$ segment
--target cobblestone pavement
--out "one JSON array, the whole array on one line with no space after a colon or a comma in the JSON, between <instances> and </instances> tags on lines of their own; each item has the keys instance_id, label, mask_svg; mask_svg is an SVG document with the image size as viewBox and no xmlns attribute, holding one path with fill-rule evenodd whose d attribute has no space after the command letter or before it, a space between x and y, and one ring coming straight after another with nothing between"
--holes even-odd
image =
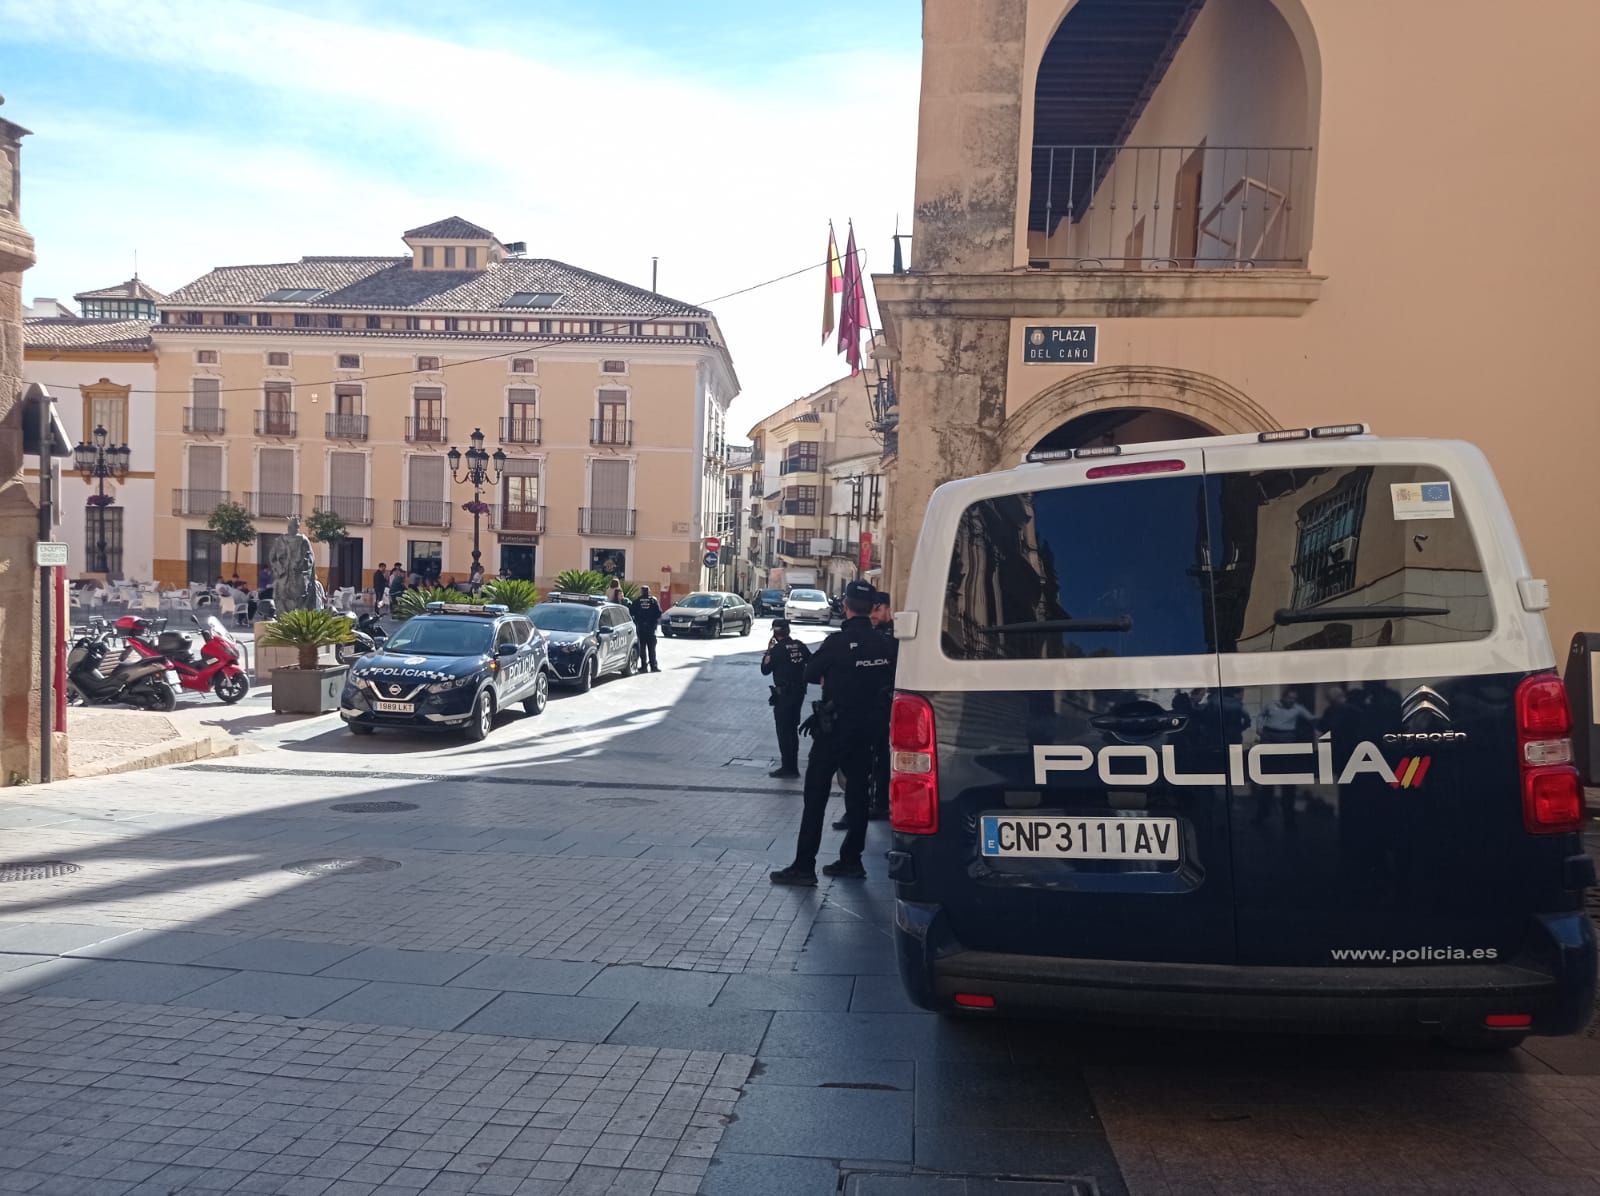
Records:
<instances>
[{"instance_id":1,"label":"cobblestone pavement","mask_svg":"<svg viewBox=\"0 0 1600 1196\"><path fill-rule=\"evenodd\" d=\"M893 890L881 874L882 824L873 825L867 882L825 882L815 891L772 890L763 873L788 859L798 813L797 787L765 777L773 759L757 638L662 645L667 671L557 698L543 717L506 717L484 745L386 734L356 740L327 718L284 722L248 706L216 717L244 741L245 756L8 793L0 808L0 862L63 860L79 870L0 886L0 1191L78 1194L213 1192L704 1193L708 1196L1176 1196L1183 1193L1600 1192L1600 1041L1539 1039L1504 1059L1459 1055L1425 1044L1075 1029L1023 1023L948 1022L913 1009L899 991L888 930Z\"/></svg>"}]
</instances>

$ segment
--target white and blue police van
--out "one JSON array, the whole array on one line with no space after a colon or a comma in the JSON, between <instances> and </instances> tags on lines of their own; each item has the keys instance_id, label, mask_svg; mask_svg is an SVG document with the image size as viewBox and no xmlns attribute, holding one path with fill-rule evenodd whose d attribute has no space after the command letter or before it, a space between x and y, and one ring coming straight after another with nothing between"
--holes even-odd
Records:
<instances>
[{"instance_id":1,"label":"white and blue police van","mask_svg":"<svg viewBox=\"0 0 1600 1196\"><path fill-rule=\"evenodd\" d=\"M1363 424L1059 452L1013 469L941 485L928 505L896 634L901 641L891 735L897 958L908 994L923 1008L988 1016L1022 1014L1137 1023L1432 1034L1469 1045L1512 1046L1528 1034L1571 1034L1589 1022L1595 997L1596 939L1582 900L1595 872L1579 838L1584 796L1572 761L1570 710L1543 620L1549 588L1530 571L1503 495L1482 453L1464 442L1373 438Z\"/></svg>"}]
</instances>

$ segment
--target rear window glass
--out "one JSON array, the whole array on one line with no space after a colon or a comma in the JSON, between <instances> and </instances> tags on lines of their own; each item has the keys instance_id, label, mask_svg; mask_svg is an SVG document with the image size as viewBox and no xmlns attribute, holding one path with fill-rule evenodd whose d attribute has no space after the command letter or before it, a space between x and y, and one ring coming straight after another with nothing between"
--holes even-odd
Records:
<instances>
[{"instance_id":1,"label":"rear window glass","mask_svg":"<svg viewBox=\"0 0 1600 1196\"><path fill-rule=\"evenodd\" d=\"M1199 474L1110 482L997 497L970 505L960 519L949 571L942 642L946 656L963 660L1021 660L1202 654L1211 651L1209 598L1202 579L1208 527L1203 477Z\"/></svg>"},{"instance_id":2,"label":"rear window glass","mask_svg":"<svg viewBox=\"0 0 1600 1196\"><path fill-rule=\"evenodd\" d=\"M1480 556L1452 483L1436 466L1377 465L1210 475L1215 546L1208 567L1214 579L1217 634L1222 651L1239 653L1460 642L1483 638L1493 630L1493 613Z\"/></svg>"}]
</instances>

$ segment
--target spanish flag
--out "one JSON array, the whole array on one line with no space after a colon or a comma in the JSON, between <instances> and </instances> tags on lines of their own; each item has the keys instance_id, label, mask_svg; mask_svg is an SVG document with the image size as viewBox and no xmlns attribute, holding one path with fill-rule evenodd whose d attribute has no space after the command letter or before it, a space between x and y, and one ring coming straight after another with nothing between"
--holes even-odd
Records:
<instances>
[{"instance_id":1,"label":"spanish flag","mask_svg":"<svg viewBox=\"0 0 1600 1196\"><path fill-rule=\"evenodd\" d=\"M835 317L833 296L843 292L843 270L834 230L830 220L825 271L825 293L821 343L826 344L835 329Z\"/></svg>"}]
</instances>

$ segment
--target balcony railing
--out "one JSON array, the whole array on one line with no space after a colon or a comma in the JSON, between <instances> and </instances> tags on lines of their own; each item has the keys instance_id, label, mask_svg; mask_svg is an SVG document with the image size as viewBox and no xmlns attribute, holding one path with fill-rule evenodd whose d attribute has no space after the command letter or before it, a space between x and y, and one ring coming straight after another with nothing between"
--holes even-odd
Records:
<instances>
[{"instance_id":1,"label":"balcony railing","mask_svg":"<svg viewBox=\"0 0 1600 1196\"><path fill-rule=\"evenodd\" d=\"M184 433L207 434L222 434L225 429L225 413L221 408L199 407L184 407L183 427Z\"/></svg>"},{"instance_id":2,"label":"balcony railing","mask_svg":"<svg viewBox=\"0 0 1600 1196\"><path fill-rule=\"evenodd\" d=\"M407 442L443 443L447 433L447 420L439 417L406 417L406 438Z\"/></svg>"},{"instance_id":3,"label":"balcony railing","mask_svg":"<svg viewBox=\"0 0 1600 1196\"><path fill-rule=\"evenodd\" d=\"M633 421L628 420L595 419L591 421L591 444L604 445L630 446L632 442Z\"/></svg>"},{"instance_id":4,"label":"balcony railing","mask_svg":"<svg viewBox=\"0 0 1600 1196\"><path fill-rule=\"evenodd\" d=\"M280 517L299 516L301 512L301 495L281 492L247 492L245 497L247 509L252 516L263 517Z\"/></svg>"},{"instance_id":5,"label":"balcony railing","mask_svg":"<svg viewBox=\"0 0 1600 1196\"><path fill-rule=\"evenodd\" d=\"M219 504L231 501L231 493L226 491L187 489L174 489L173 494L173 514L179 516L191 516L208 517Z\"/></svg>"},{"instance_id":6,"label":"balcony railing","mask_svg":"<svg viewBox=\"0 0 1600 1196\"><path fill-rule=\"evenodd\" d=\"M633 536L636 530L636 510L607 508L579 508L579 533L584 535Z\"/></svg>"},{"instance_id":7,"label":"balcony railing","mask_svg":"<svg viewBox=\"0 0 1600 1196\"><path fill-rule=\"evenodd\" d=\"M807 535L805 539L797 541L787 540L777 540L776 545L776 552L784 556L809 558L813 556L811 549L811 537Z\"/></svg>"},{"instance_id":8,"label":"balcony railing","mask_svg":"<svg viewBox=\"0 0 1600 1196\"><path fill-rule=\"evenodd\" d=\"M334 413L330 412L326 416L326 437L332 440L367 441L369 433L369 417L365 415Z\"/></svg>"},{"instance_id":9,"label":"balcony railing","mask_svg":"<svg viewBox=\"0 0 1600 1196\"><path fill-rule=\"evenodd\" d=\"M781 513L785 515L804 515L813 516L817 514L817 499L789 499L782 503Z\"/></svg>"},{"instance_id":10,"label":"balcony railing","mask_svg":"<svg viewBox=\"0 0 1600 1196\"><path fill-rule=\"evenodd\" d=\"M394 522L397 526L410 527L447 528L451 527L452 505L446 500L395 500Z\"/></svg>"},{"instance_id":11,"label":"balcony railing","mask_svg":"<svg viewBox=\"0 0 1600 1196\"><path fill-rule=\"evenodd\" d=\"M280 437L292 437L296 435L296 412L268 409L258 409L255 414L255 431L257 435Z\"/></svg>"},{"instance_id":12,"label":"balcony railing","mask_svg":"<svg viewBox=\"0 0 1600 1196\"><path fill-rule=\"evenodd\" d=\"M536 418L500 417L500 440L505 443L537 445L542 444L542 420Z\"/></svg>"},{"instance_id":13,"label":"balcony railing","mask_svg":"<svg viewBox=\"0 0 1600 1196\"><path fill-rule=\"evenodd\" d=\"M796 473L815 473L819 471L818 459L814 457L801 457L797 458L786 458L780 462L780 475L786 475Z\"/></svg>"},{"instance_id":14,"label":"balcony railing","mask_svg":"<svg viewBox=\"0 0 1600 1196\"><path fill-rule=\"evenodd\" d=\"M1310 223L1302 216L1309 194L1312 148L1278 146L1033 146L1033 184L1028 256L1034 268L1165 269L1304 268Z\"/></svg>"},{"instance_id":15,"label":"balcony railing","mask_svg":"<svg viewBox=\"0 0 1600 1196\"><path fill-rule=\"evenodd\" d=\"M544 533L546 526L546 508L541 506L510 503L491 506L491 527L496 530L536 534Z\"/></svg>"},{"instance_id":16,"label":"balcony railing","mask_svg":"<svg viewBox=\"0 0 1600 1196\"><path fill-rule=\"evenodd\" d=\"M370 525L373 521L373 499L368 497L318 495L315 499L314 509L318 512L330 511L336 514L348 525Z\"/></svg>"}]
</instances>

